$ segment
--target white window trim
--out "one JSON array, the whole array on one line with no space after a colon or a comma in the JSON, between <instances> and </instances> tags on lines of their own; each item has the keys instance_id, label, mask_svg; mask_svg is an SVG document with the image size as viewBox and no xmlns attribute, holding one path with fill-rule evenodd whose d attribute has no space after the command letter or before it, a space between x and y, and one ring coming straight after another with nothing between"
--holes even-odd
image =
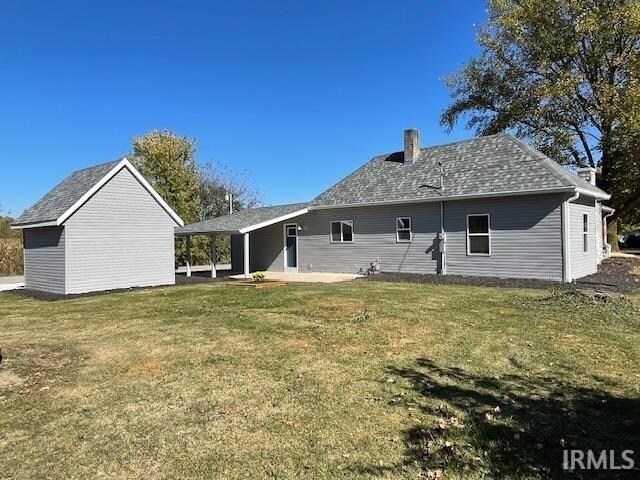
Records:
<instances>
[{"instance_id":1,"label":"white window trim","mask_svg":"<svg viewBox=\"0 0 640 480\"><path fill-rule=\"evenodd\" d=\"M396 217L396 243L411 243L413 239L412 224L412 217L408 216L404 216L400 217ZM409 219L409 225L408 229L406 228L399 228L398 223L402 219ZM409 231L409 240L404 240L399 238L399 231Z\"/></svg>"},{"instance_id":2,"label":"white window trim","mask_svg":"<svg viewBox=\"0 0 640 480\"><path fill-rule=\"evenodd\" d=\"M466 236L467 252L467 256L484 256L486 257L491 256L492 252L491 243L492 245L491 236L491 219L490 214L482 213L476 213L474 214L468 214L466 224ZM489 253L470 253L470 244L469 237L473 237L475 236L488 236ZM488 220L488 233L469 233L469 218L476 216L486 216Z\"/></svg>"},{"instance_id":3,"label":"white window trim","mask_svg":"<svg viewBox=\"0 0 640 480\"><path fill-rule=\"evenodd\" d=\"M587 214L583 214L582 219L583 226L582 227L582 234L583 248L582 253L589 253L590 249L589 248L590 241L589 236L590 232L589 231L589 215ZM586 224L585 221L585 217L586 219ZM585 248L585 244L586 246L586 251Z\"/></svg>"},{"instance_id":4,"label":"white window trim","mask_svg":"<svg viewBox=\"0 0 640 480\"><path fill-rule=\"evenodd\" d=\"M329 235L330 239L330 243L337 244L349 244L354 243L355 239L355 235L353 225L353 220L334 220L330 222L330 229ZM350 224L352 232L352 241L345 241L343 238L343 234L342 223ZM332 224L334 223L340 223L340 233L341 241L334 241L333 238Z\"/></svg>"}]
</instances>

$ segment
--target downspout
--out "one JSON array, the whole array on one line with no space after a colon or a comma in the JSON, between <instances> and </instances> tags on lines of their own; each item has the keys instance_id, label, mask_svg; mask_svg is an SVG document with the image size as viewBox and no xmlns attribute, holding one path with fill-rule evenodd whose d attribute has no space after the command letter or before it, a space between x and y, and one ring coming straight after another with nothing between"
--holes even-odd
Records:
<instances>
[{"instance_id":1,"label":"downspout","mask_svg":"<svg viewBox=\"0 0 640 480\"><path fill-rule=\"evenodd\" d=\"M446 238L444 222L444 201L440 201L440 223L439 246L441 260L441 264L440 275L446 275ZM442 161L438 161L439 171L439 175L438 194L443 195L445 189L444 184L444 167Z\"/></svg>"},{"instance_id":2,"label":"downspout","mask_svg":"<svg viewBox=\"0 0 640 480\"><path fill-rule=\"evenodd\" d=\"M563 255L563 282L571 282L573 279L571 269L571 254L570 241L571 237L570 232L570 219L569 204L580 198L580 193L576 192L575 194L563 202L562 209Z\"/></svg>"},{"instance_id":3,"label":"downspout","mask_svg":"<svg viewBox=\"0 0 640 480\"><path fill-rule=\"evenodd\" d=\"M440 226L439 243L439 247L441 259L441 265L440 274L446 275L446 237L444 223L444 201L440 201Z\"/></svg>"},{"instance_id":4,"label":"downspout","mask_svg":"<svg viewBox=\"0 0 640 480\"><path fill-rule=\"evenodd\" d=\"M612 248L610 242L609 244L608 231L608 224L607 219L612 216L615 212L615 209L611 209L610 213L604 216L603 220L604 224L604 233L605 233L604 237L605 241L606 257L608 258L611 254L611 250Z\"/></svg>"}]
</instances>

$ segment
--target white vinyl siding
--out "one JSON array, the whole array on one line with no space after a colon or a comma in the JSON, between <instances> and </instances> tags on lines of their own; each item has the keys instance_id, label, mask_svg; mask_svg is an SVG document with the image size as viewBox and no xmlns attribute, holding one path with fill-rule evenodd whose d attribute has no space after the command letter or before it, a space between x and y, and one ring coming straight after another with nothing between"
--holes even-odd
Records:
<instances>
[{"instance_id":1,"label":"white vinyl siding","mask_svg":"<svg viewBox=\"0 0 640 480\"><path fill-rule=\"evenodd\" d=\"M447 246L446 264L447 274L503 277L508 278L530 278L547 280L562 281L562 236L561 207L564 197L559 194L520 196L485 199L450 201L445 203L445 226ZM467 214L485 213L490 215L491 255L467 255Z\"/></svg>"},{"instance_id":2,"label":"white vinyl siding","mask_svg":"<svg viewBox=\"0 0 640 480\"><path fill-rule=\"evenodd\" d=\"M447 245L447 274L562 280L562 245L561 206L564 199L561 194L550 194L445 202L444 217ZM302 229L298 234L298 264L300 272L341 272L356 273L379 259L381 271L436 274L440 267L440 255L437 237L440 230L440 204L422 203L315 210L296 219ZM282 222L271 232L270 227L251 233L252 257L258 249L265 251L260 256L260 269L282 270L283 258ZM491 255L467 255L467 214L485 213L490 215ZM327 241L327 229L336 218L353 218L355 243L335 243ZM411 217L412 242L397 242L397 218ZM233 249L234 258L242 255L240 242L235 242Z\"/></svg>"},{"instance_id":3,"label":"white vinyl siding","mask_svg":"<svg viewBox=\"0 0 640 480\"><path fill-rule=\"evenodd\" d=\"M126 168L119 172L65 222L66 240L66 293L73 293L134 287L171 284L175 283L174 260L174 230L176 223Z\"/></svg>"},{"instance_id":4,"label":"white vinyl siding","mask_svg":"<svg viewBox=\"0 0 640 480\"><path fill-rule=\"evenodd\" d=\"M594 234L596 227L596 215L597 209L595 204L592 200L580 197L577 202L569 204L570 253L571 269L571 277L575 279L590 275L597 272L597 257L595 236ZM585 225L585 215L587 220Z\"/></svg>"}]
</instances>

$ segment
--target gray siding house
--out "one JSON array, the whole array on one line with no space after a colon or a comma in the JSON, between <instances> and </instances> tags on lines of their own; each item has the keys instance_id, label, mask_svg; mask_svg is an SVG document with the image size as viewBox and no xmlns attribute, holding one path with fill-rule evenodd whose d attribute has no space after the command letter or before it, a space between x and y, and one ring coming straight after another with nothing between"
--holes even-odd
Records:
<instances>
[{"instance_id":1,"label":"gray siding house","mask_svg":"<svg viewBox=\"0 0 640 480\"><path fill-rule=\"evenodd\" d=\"M121 159L74 172L23 213L12 226L23 230L25 282L25 288L60 294L72 294L132 287L175 284L174 265L174 230L176 226L183 226L183 222L125 157Z\"/></svg>"},{"instance_id":2,"label":"gray siding house","mask_svg":"<svg viewBox=\"0 0 640 480\"><path fill-rule=\"evenodd\" d=\"M596 272L598 264L608 253L604 217L613 210L600 204L610 196L595 186L595 169L582 169L575 175L515 137L504 135L490 136L420 149L417 130L406 130L404 136L404 151L377 156L308 203L255 208L177 228L176 233L182 236L197 234L232 234L232 269L247 274L256 270L360 273L374 264L380 271L432 274L447 274L539 279L568 282Z\"/></svg>"}]
</instances>

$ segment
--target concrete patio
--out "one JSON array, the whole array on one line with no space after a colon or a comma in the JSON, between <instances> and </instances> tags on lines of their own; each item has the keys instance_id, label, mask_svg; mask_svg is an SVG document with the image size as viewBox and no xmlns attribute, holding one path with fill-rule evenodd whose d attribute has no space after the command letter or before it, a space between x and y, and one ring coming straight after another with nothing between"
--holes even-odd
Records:
<instances>
[{"instance_id":1,"label":"concrete patio","mask_svg":"<svg viewBox=\"0 0 640 480\"><path fill-rule=\"evenodd\" d=\"M13 290L21 288L24 288L24 276L2 276L0 279L0 291L6 291Z\"/></svg>"},{"instance_id":2,"label":"concrete patio","mask_svg":"<svg viewBox=\"0 0 640 480\"><path fill-rule=\"evenodd\" d=\"M296 272L264 272L268 280L279 280L293 283L297 282L316 283L333 283L352 280L360 277L360 275L344 273ZM248 278L242 273L232 273L229 265L222 265L223 268L216 268L216 278L211 278L211 266L193 266L189 277L187 277L184 267L176 271L176 283L179 284L204 282L208 281L239 280L245 280Z\"/></svg>"},{"instance_id":3,"label":"concrete patio","mask_svg":"<svg viewBox=\"0 0 640 480\"><path fill-rule=\"evenodd\" d=\"M334 283L352 280L362 276L355 274L341 273L307 272L309 273L297 272L265 272L266 278L270 280L279 280L289 282L323 283ZM246 277L242 274L238 274L236 275L230 275L229 278L236 279L245 279Z\"/></svg>"}]
</instances>

